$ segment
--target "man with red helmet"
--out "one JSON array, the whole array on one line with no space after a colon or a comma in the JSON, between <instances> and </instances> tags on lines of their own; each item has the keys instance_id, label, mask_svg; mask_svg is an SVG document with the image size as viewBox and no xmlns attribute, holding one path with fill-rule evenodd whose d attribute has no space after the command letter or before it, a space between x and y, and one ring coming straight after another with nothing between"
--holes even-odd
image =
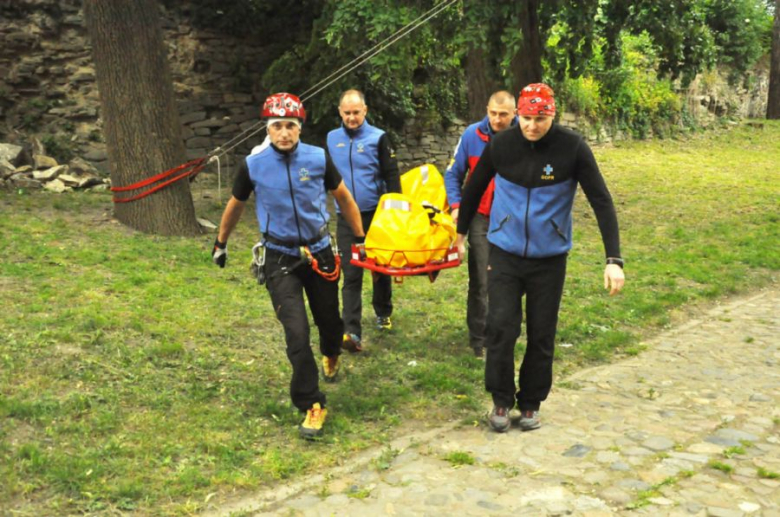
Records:
<instances>
[{"instance_id":1,"label":"man with red helmet","mask_svg":"<svg viewBox=\"0 0 780 517\"><path fill-rule=\"evenodd\" d=\"M221 267L225 266L227 258L227 240L241 217L247 200L254 192L257 217L262 238L255 264L259 282L266 284L277 317L284 327L287 355L293 370L290 388L291 401L306 416L299 428L300 435L308 439L320 436L327 413L325 395L319 389L317 364L310 343L310 330L304 302L304 291L319 331L324 381L332 382L337 379L344 324L339 314L338 285L340 262L332 247L328 227L327 190L332 193L357 240L365 238L359 210L337 169L324 149L300 142L301 128L306 116L302 102L295 96L284 92L267 97L261 115L266 121L270 145L259 148L242 163L234 183L232 195L224 211L212 255L214 262Z\"/></svg>"},{"instance_id":2,"label":"man with red helmet","mask_svg":"<svg viewBox=\"0 0 780 517\"><path fill-rule=\"evenodd\" d=\"M453 220L457 223L464 182L468 181L485 147L495 134L517 124L515 96L506 91L496 91L489 99L486 110L486 115L482 120L467 127L457 144L453 158L445 173L445 183L448 202ZM487 239L490 211L493 198L493 186L492 181L481 198L477 212L472 221L468 234L469 249L468 258L468 269L467 322L470 346L477 357L483 357L486 334L487 306L487 267L489 248L489 243Z\"/></svg>"},{"instance_id":3,"label":"man with red helmet","mask_svg":"<svg viewBox=\"0 0 780 517\"><path fill-rule=\"evenodd\" d=\"M460 254L465 253L464 240L482 195L492 180L495 186L487 240L491 243L488 265L488 310L485 375L486 389L491 393L494 406L488 418L489 426L497 432L506 432L511 424L509 412L516 404L520 411L519 428L525 431L540 427L539 408L551 389L555 334L565 275L567 255L572 246L572 210L577 184L581 186L596 215L605 250L604 286L613 296L624 286L623 262L621 258L618 223L613 201L590 148L578 133L554 124L556 110L553 90L545 84L537 83L522 88L518 102L519 130L510 129L497 134L485 148L464 191L457 225L458 237L456 241ZM514 347L521 330L523 294L525 295L527 344L516 387L514 377Z\"/></svg>"}]
</instances>

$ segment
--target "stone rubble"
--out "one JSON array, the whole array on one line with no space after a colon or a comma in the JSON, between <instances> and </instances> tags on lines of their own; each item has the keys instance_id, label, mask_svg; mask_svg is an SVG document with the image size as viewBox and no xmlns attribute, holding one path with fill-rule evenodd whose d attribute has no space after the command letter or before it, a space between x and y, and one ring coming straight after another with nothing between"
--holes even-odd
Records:
<instances>
[{"instance_id":1,"label":"stone rubble","mask_svg":"<svg viewBox=\"0 0 780 517\"><path fill-rule=\"evenodd\" d=\"M30 155L23 147L12 144L0 143L0 188L13 189L42 189L58 193L67 192L75 190L105 190L110 188L110 180L101 176L98 170L83 159L76 157L67 164L60 164L53 158L45 154L45 150L40 141L34 139L30 146L34 154Z\"/></svg>"}]
</instances>

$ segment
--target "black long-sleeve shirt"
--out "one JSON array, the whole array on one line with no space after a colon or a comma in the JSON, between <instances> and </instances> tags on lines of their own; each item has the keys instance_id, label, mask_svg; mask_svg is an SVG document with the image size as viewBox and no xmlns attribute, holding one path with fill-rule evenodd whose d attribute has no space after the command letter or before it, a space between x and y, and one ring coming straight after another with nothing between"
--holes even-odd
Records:
<instances>
[{"instance_id":1,"label":"black long-sleeve shirt","mask_svg":"<svg viewBox=\"0 0 780 517\"><path fill-rule=\"evenodd\" d=\"M493 178L497 175L510 182L527 189L539 188L573 179L581 186L596 216L607 257L621 258L618 222L613 201L590 148L581 136L573 131L554 124L547 134L538 141L533 142L526 139L519 128L507 130L496 135L484 150L464 191L459 214L457 230L461 234L466 234L483 193ZM527 214L516 214L520 219Z\"/></svg>"},{"instance_id":2,"label":"black long-sleeve shirt","mask_svg":"<svg viewBox=\"0 0 780 517\"><path fill-rule=\"evenodd\" d=\"M400 175L397 161L388 136L385 132L380 138L378 144L378 151L380 166L380 176L385 183L388 192L393 193L401 193Z\"/></svg>"}]
</instances>

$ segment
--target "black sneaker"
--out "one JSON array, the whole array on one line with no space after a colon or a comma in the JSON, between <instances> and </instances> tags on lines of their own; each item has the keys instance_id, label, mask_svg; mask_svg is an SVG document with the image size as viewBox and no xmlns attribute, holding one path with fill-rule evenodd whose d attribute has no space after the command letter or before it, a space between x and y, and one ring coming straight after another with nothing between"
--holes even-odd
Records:
<instances>
[{"instance_id":1,"label":"black sneaker","mask_svg":"<svg viewBox=\"0 0 780 517\"><path fill-rule=\"evenodd\" d=\"M472 349L474 356L480 359L484 359L484 347L480 346L472 346Z\"/></svg>"},{"instance_id":2,"label":"black sneaker","mask_svg":"<svg viewBox=\"0 0 780 517\"><path fill-rule=\"evenodd\" d=\"M494 406L488 417L488 423L493 430L500 433L506 432L510 428L511 424L509 416L509 408L504 407Z\"/></svg>"},{"instance_id":3,"label":"black sneaker","mask_svg":"<svg viewBox=\"0 0 780 517\"><path fill-rule=\"evenodd\" d=\"M376 320L376 324L378 329L387 331L392 329L392 324L390 316L385 317L377 316Z\"/></svg>"},{"instance_id":4,"label":"black sneaker","mask_svg":"<svg viewBox=\"0 0 780 517\"><path fill-rule=\"evenodd\" d=\"M519 427L523 431L529 431L537 429L541 426L540 418L538 410L521 410L521 416L518 422Z\"/></svg>"}]
</instances>

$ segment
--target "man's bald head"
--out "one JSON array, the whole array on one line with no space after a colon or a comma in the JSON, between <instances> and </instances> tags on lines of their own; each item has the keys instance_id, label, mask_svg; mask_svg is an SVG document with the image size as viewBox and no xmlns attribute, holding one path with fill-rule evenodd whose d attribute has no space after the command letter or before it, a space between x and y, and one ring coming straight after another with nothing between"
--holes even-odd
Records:
<instances>
[{"instance_id":1,"label":"man's bald head","mask_svg":"<svg viewBox=\"0 0 780 517\"><path fill-rule=\"evenodd\" d=\"M516 107L516 101L514 96L507 91L502 90L492 94L489 100L487 108L487 114L491 128L495 133L509 127L514 119Z\"/></svg>"}]
</instances>

